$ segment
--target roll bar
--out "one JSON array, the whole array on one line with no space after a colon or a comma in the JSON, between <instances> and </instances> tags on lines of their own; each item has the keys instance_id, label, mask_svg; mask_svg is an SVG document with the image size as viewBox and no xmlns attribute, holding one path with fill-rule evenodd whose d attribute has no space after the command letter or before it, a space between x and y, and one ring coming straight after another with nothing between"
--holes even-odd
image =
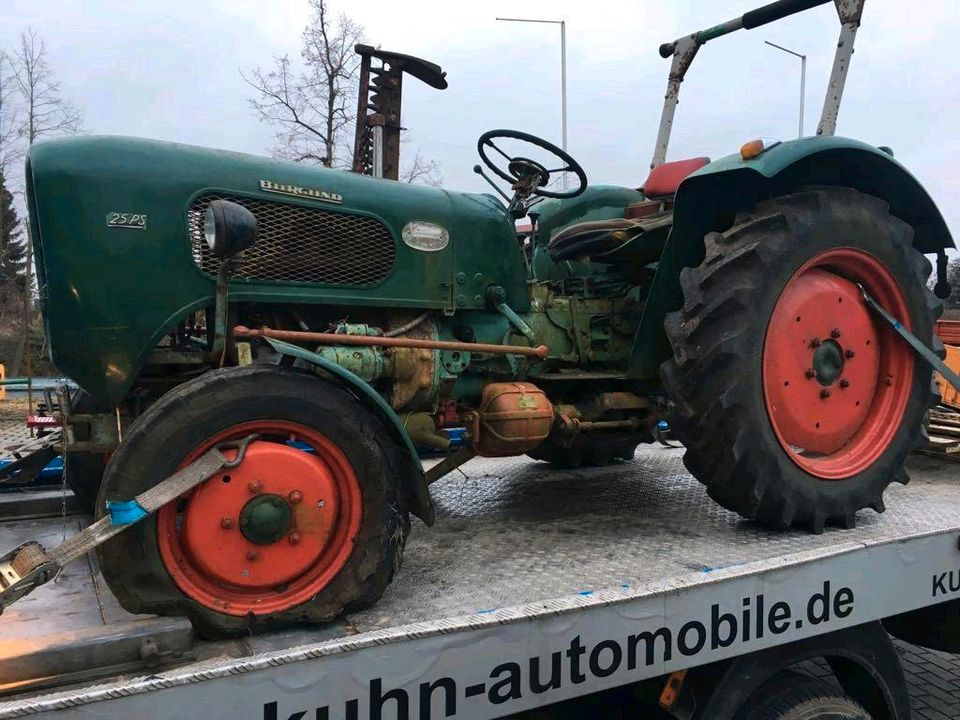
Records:
<instances>
[{"instance_id":1,"label":"roll bar","mask_svg":"<svg viewBox=\"0 0 960 720\"><path fill-rule=\"evenodd\" d=\"M664 58L672 58L666 94L651 168L664 164L681 84L699 48L708 41L742 29L750 30L800 12L831 2L831 0L779 0L726 22L661 45L658 53ZM840 35L817 135L834 135L838 112L857 30L866 0L833 0L841 25Z\"/></svg>"}]
</instances>

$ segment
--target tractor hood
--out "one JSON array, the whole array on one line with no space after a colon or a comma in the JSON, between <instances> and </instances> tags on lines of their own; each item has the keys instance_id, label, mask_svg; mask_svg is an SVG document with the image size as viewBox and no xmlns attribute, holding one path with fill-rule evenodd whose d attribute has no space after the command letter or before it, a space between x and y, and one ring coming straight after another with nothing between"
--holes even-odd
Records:
<instances>
[{"instance_id":1,"label":"tractor hood","mask_svg":"<svg viewBox=\"0 0 960 720\"><path fill-rule=\"evenodd\" d=\"M212 198L227 198L246 206L258 217L258 243L246 252L229 290L232 301L408 307L452 311L460 304L455 291L458 265L507 290L509 301L522 310L527 303L523 277L516 277L518 254L513 223L493 196L458 193L248 155L169 143L121 137L87 137L42 142L31 147L26 168L29 210L40 298L52 360L64 372L104 403L118 403L158 341L188 313L213 305L217 264L206 245L202 232L203 212ZM440 239L419 244L409 231L412 224L438 232Z\"/></svg>"}]
</instances>

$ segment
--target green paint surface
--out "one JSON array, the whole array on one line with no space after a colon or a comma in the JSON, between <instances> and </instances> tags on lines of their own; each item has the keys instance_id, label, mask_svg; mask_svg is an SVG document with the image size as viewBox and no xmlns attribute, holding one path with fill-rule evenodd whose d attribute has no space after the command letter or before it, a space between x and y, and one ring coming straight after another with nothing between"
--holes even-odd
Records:
<instances>
[{"instance_id":1,"label":"green paint surface","mask_svg":"<svg viewBox=\"0 0 960 720\"><path fill-rule=\"evenodd\" d=\"M187 227L187 210L198 195L208 191L377 218L389 229L396 247L396 262L389 276L374 286L357 287L235 279L230 286L230 300L270 303L319 303L349 306L383 306L454 310L460 293L455 278L462 267L472 280L479 272L485 283L503 286L509 305L522 312L529 308L524 263L515 236L513 223L497 200L490 195L458 193L248 155L154 141L116 137L88 137L41 142L31 148L28 160L29 203L40 295L52 359L61 370L106 403L117 403L132 383L150 352L166 331L192 311L213 305L215 282L193 262ZM401 241L401 228L412 219L444 225L450 235L449 245L438 253L412 250ZM261 191L261 179L342 195L342 205ZM128 213L147 217L144 228L107 226L110 213ZM477 294L469 287L468 302Z\"/></svg>"}]
</instances>

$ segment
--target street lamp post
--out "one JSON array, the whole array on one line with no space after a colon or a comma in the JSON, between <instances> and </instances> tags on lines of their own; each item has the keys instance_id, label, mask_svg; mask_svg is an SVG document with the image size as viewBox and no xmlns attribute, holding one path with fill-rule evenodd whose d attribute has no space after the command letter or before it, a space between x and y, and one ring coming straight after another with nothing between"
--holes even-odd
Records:
<instances>
[{"instance_id":1,"label":"street lamp post","mask_svg":"<svg viewBox=\"0 0 960 720\"><path fill-rule=\"evenodd\" d=\"M561 137L562 141L561 148L567 153L567 98L566 65L565 21L537 19L505 18L496 17L496 21L515 22L521 22L559 25L561 33L561 114L562 130ZM562 179L563 188L567 189L567 175L563 172Z\"/></svg>"},{"instance_id":2,"label":"street lamp post","mask_svg":"<svg viewBox=\"0 0 960 720\"><path fill-rule=\"evenodd\" d=\"M800 100L799 119L799 133L798 137L802 138L804 134L804 114L805 92L806 56L769 41L763 41L768 45L800 58L801 62Z\"/></svg>"}]
</instances>

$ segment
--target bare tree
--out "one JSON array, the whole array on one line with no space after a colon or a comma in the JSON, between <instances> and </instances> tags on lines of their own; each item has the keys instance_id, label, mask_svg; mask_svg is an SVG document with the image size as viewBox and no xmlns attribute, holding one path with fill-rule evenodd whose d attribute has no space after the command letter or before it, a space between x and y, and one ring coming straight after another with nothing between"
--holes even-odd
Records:
<instances>
[{"instance_id":1,"label":"bare tree","mask_svg":"<svg viewBox=\"0 0 960 720\"><path fill-rule=\"evenodd\" d=\"M5 175L8 168L23 156L23 146L19 141L20 119L17 104L17 97L18 89L11 58L4 52L0 51L0 173Z\"/></svg>"},{"instance_id":2,"label":"bare tree","mask_svg":"<svg viewBox=\"0 0 960 720\"><path fill-rule=\"evenodd\" d=\"M20 95L21 113L18 135L29 146L42 137L74 134L79 130L81 119L79 111L61 96L59 85L49 64L44 41L32 28L21 33L19 46L13 58L12 69L16 89ZM26 270L27 274L23 299L22 326L22 341L18 346L12 367L13 375L19 374L28 342L31 322L32 276L32 245L27 242ZM27 370L29 374L29 353L27 353Z\"/></svg>"},{"instance_id":3,"label":"bare tree","mask_svg":"<svg viewBox=\"0 0 960 720\"><path fill-rule=\"evenodd\" d=\"M954 257L949 261L947 272L947 280L951 293L944 303L946 309L960 309L960 257ZM935 273L930 280L931 290L934 283Z\"/></svg>"},{"instance_id":4,"label":"bare tree","mask_svg":"<svg viewBox=\"0 0 960 720\"><path fill-rule=\"evenodd\" d=\"M23 121L19 132L29 146L41 137L53 135L70 135L78 132L81 122L80 113L71 103L61 97L59 85L49 65L44 41L32 28L20 34L20 45L14 59L13 72L23 105Z\"/></svg>"},{"instance_id":5,"label":"bare tree","mask_svg":"<svg viewBox=\"0 0 960 720\"><path fill-rule=\"evenodd\" d=\"M259 95L249 102L262 121L275 127L277 142L273 155L300 162L313 162L329 167L347 167L343 130L353 122L359 59L353 48L363 37L363 28L343 13L331 22L324 0L310 0L311 18L302 35L303 49L301 53L304 68L297 72L288 56L276 57L273 69L266 71L259 68L248 74L241 72L243 78Z\"/></svg>"},{"instance_id":6,"label":"bare tree","mask_svg":"<svg viewBox=\"0 0 960 720\"><path fill-rule=\"evenodd\" d=\"M415 183L427 185L433 187L441 187L443 180L439 163L435 160L423 158L421 152L417 149L413 161L403 167L400 173L400 181L407 183Z\"/></svg>"},{"instance_id":7,"label":"bare tree","mask_svg":"<svg viewBox=\"0 0 960 720\"><path fill-rule=\"evenodd\" d=\"M0 328L8 327L7 317L19 315L18 308L22 307L23 288L25 281L25 249L16 209L13 205L13 197L8 188L10 169L23 154L22 145L18 138L19 120L16 103L16 88L10 58L0 51Z\"/></svg>"}]
</instances>

